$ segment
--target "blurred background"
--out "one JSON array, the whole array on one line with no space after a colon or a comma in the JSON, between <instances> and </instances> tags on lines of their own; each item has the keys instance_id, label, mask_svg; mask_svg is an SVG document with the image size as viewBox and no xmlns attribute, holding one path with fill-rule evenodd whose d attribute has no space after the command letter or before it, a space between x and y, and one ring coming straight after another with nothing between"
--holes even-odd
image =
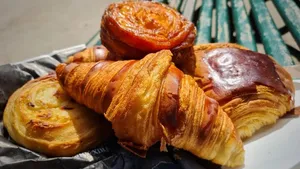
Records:
<instances>
[{"instance_id":1,"label":"blurred background","mask_svg":"<svg viewBox=\"0 0 300 169\"><path fill-rule=\"evenodd\" d=\"M35 0L0 0L0 65L2 64L20 61L33 57L52 52L53 50L60 49L76 45L85 43L99 30L101 17L105 9L110 3L119 1L117 0L51 0L47 1Z\"/></svg>"},{"instance_id":2,"label":"blurred background","mask_svg":"<svg viewBox=\"0 0 300 169\"><path fill-rule=\"evenodd\" d=\"M44 54L48 54L54 50L56 50L93 41L91 44L95 44L99 38L98 29L99 31L101 17L108 4L121 0L61 0L42 1L38 0L0 0L0 65L2 64L16 62ZM284 23L273 4L272 1L267 1L266 4L273 18L277 28L283 27ZM284 42L299 51L299 48L289 32L283 35ZM216 13L214 8L213 14L212 33L213 38L215 35L215 17ZM250 9L249 0L244 0L244 1L248 14ZM263 46L258 44L258 51L264 53L264 49ZM197 6L201 6L202 0L197 0Z\"/></svg>"}]
</instances>

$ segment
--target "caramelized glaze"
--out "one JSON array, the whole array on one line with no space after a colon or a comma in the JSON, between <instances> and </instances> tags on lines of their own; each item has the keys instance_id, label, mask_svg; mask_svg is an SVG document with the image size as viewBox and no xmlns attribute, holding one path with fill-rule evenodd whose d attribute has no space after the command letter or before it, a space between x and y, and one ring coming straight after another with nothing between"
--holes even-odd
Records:
<instances>
[{"instance_id":1,"label":"caramelized glaze","mask_svg":"<svg viewBox=\"0 0 300 169\"><path fill-rule=\"evenodd\" d=\"M173 49L178 52L185 48L192 47L196 34L196 29L193 23L188 20L175 10L161 3L145 1L123 1L125 2L113 3L105 10L101 23L101 41L109 50L112 53L120 59L142 59L146 54L159 51L163 49Z\"/></svg>"},{"instance_id":2,"label":"caramelized glaze","mask_svg":"<svg viewBox=\"0 0 300 169\"><path fill-rule=\"evenodd\" d=\"M208 51L203 58L205 63L208 65L208 69L210 73L210 78L213 83L213 89L218 95L223 96L223 98L232 94L234 95L242 91L252 92L250 91L256 92L256 84L259 84L271 87L275 90L281 93L286 93L288 92L281 80L275 69L273 61L266 55L247 50L238 49L232 48L221 48Z\"/></svg>"}]
</instances>

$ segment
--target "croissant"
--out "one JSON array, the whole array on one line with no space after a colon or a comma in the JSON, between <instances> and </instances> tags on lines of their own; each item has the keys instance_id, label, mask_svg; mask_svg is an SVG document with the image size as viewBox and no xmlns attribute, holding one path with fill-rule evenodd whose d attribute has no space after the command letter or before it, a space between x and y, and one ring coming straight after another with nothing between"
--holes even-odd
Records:
<instances>
[{"instance_id":1,"label":"croissant","mask_svg":"<svg viewBox=\"0 0 300 169\"><path fill-rule=\"evenodd\" d=\"M27 148L50 156L71 156L94 147L106 140L112 134L111 125L106 119L101 116L94 113L89 109L76 103L63 91L58 82L55 75L53 74L30 81L13 93L8 102L4 111L3 119L4 125L13 140Z\"/></svg>"},{"instance_id":2,"label":"croissant","mask_svg":"<svg viewBox=\"0 0 300 169\"><path fill-rule=\"evenodd\" d=\"M205 96L204 92L197 85L193 78L184 74L171 63L172 53L168 50L164 50L149 55L138 61L134 60L122 61L102 61L95 63L78 63L62 64L58 65L56 70L60 84L67 93L75 100L79 103L83 104L97 112L104 115L111 123L120 145L138 155L145 157L147 149L157 142L161 141L161 151L166 150L166 144L189 151L198 157L210 160L218 164L230 166L237 166L243 164L244 158L244 152L243 145L239 137L236 133L233 125L226 113L225 114L216 101Z\"/></svg>"},{"instance_id":3,"label":"croissant","mask_svg":"<svg viewBox=\"0 0 300 169\"><path fill-rule=\"evenodd\" d=\"M241 138L246 138L252 136L255 131L266 125L275 123L277 119L293 109L294 105L294 97L295 91L291 76L277 62L267 55L262 54L248 50L241 46L234 44L206 44L194 46L193 54L187 57L194 58L185 60L182 68L184 72L193 76L200 87L204 90L206 95L218 101L220 105L229 116L233 122L237 131Z\"/></svg>"},{"instance_id":4,"label":"croissant","mask_svg":"<svg viewBox=\"0 0 300 169\"><path fill-rule=\"evenodd\" d=\"M105 46L101 45L99 46L97 46L89 47L80 52L77 53L72 56L68 57L66 63L77 62L93 62L103 60L113 60L113 57L109 52Z\"/></svg>"},{"instance_id":5,"label":"croissant","mask_svg":"<svg viewBox=\"0 0 300 169\"><path fill-rule=\"evenodd\" d=\"M196 29L193 23L188 20L175 10L161 3L148 1L123 1L125 2L114 3L110 5L105 11L101 21L101 30L100 34L103 45L107 47L109 51L113 52L117 59L117 60L132 59L142 59L146 54L159 51L163 49L169 49L176 53L180 53L181 51L192 47L196 36Z\"/></svg>"}]
</instances>

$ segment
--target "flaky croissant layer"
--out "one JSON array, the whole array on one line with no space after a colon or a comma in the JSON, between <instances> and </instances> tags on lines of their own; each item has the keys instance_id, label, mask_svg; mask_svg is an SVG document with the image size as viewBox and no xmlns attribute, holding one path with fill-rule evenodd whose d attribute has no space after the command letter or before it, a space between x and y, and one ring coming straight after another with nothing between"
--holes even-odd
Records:
<instances>
[{"instance_id":1,"label":"flaky croissant layer","mask_svg":"<svg viewBox=\"0 0 300 169\"><path fill-rule=\"evenodd\" d=\"M157 142L161 140L161 148L164 149L166 144L189 151L198 157L210 160L221 165L234 166L242 165L244 160L244 151L242 143L235 131L232 123L227 114L223 112L216 101L205 96L204 92L197 85L193 78L184 74L171 63L172 54L169 50L165 50L152 54L150 54L138 61L133 60L127 61L102 61L95 63L80 63L60 64L56 70L61 85L68 94L79 103L83 104L99 113L103 113L107 119L111 122L116 135L119 140L119 144L125 148L139 155L144 156L148 148Z\"/></svg>"}]
</instances>

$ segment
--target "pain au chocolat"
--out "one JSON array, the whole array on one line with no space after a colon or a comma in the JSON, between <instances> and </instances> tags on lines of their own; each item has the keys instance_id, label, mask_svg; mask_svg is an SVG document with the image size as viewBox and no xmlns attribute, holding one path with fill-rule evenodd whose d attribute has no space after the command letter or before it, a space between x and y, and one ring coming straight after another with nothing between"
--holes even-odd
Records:
<instances>
[{"instance_id":1,"label":"pain au chocolat","mask_svg":"<svg viewBox=\"0 0 300 169\"><path fill-rule=\"evenodd\" d=\"M295 91L292 79L288 72L273 59L267 55L254 52L235 44L221 43L219 44L204 44L194 46L193 54L187 57L193 58L185 61L187 62L182 66L186 73L192 74L200 87L204 90L206 95L217 100L223 109L229 116L233 122L241 138L246 138L252 136L255 131L266 125L275 123L277 119L285 114L294 108L294 97Z\"/></svg>"},{"instance_id":2,"label":"pain au chocolat","mask_svg":"<svg viewBox=\"0 0 300 169\"><path fill-rule=\"evenodd\" d=\"M169 49L174 53L179 53L184 50L193 46L194 41L196 34L196 29L193 23L188 20L175 10L161 3L148 1L125 1L117 3L112 3L105 11L101 21L101 31L100 33L102 44L120 60L129 59L142 59L146 54L159 51L163 49Z\"/></svg>"},{"instance_id":3,"label":"pain au chocolat","mask_svg":"<svg viewBox=\"0 0 300 169\"><path fill-rule=\"evenodd\" d=\"M119 140L119 144L125 148L141 156L144 156L149 147L157 142L161 141L161 150L166 150L166 144L186 150L201 158L207 159L221 165L234 166L242 165L244 160L244 151L242 142L237 134L231 121L225 112L221 109L216 101L206 96L202 90L191 76L186 75L171 63L172 53L166 49L149 55L140 60L116 61L103 61L87 63L78 63L62 64L58 65L56 72L60 83L64 90L75 100L79 103L83 104L106 117L111 122L116 136Z\"/></svg>"},{"instance_id":4,"label":"pain au chocolat","mask_svg":"<svg viewBox=\"0 0 300 169\"><path fill-rule=\"evenodd\" d=\"M105 118L95 113L91 110L71 100L71 98L63 91L58 82L55 75L53 74L30 81L18 90L10 97L5 109L3 119L4 125L12 139L19 144L31 150L42 153L49 156L71 156L83 151L93 148L107 139L112 134L111 125Z\"/></svg>"}]
</instances>

